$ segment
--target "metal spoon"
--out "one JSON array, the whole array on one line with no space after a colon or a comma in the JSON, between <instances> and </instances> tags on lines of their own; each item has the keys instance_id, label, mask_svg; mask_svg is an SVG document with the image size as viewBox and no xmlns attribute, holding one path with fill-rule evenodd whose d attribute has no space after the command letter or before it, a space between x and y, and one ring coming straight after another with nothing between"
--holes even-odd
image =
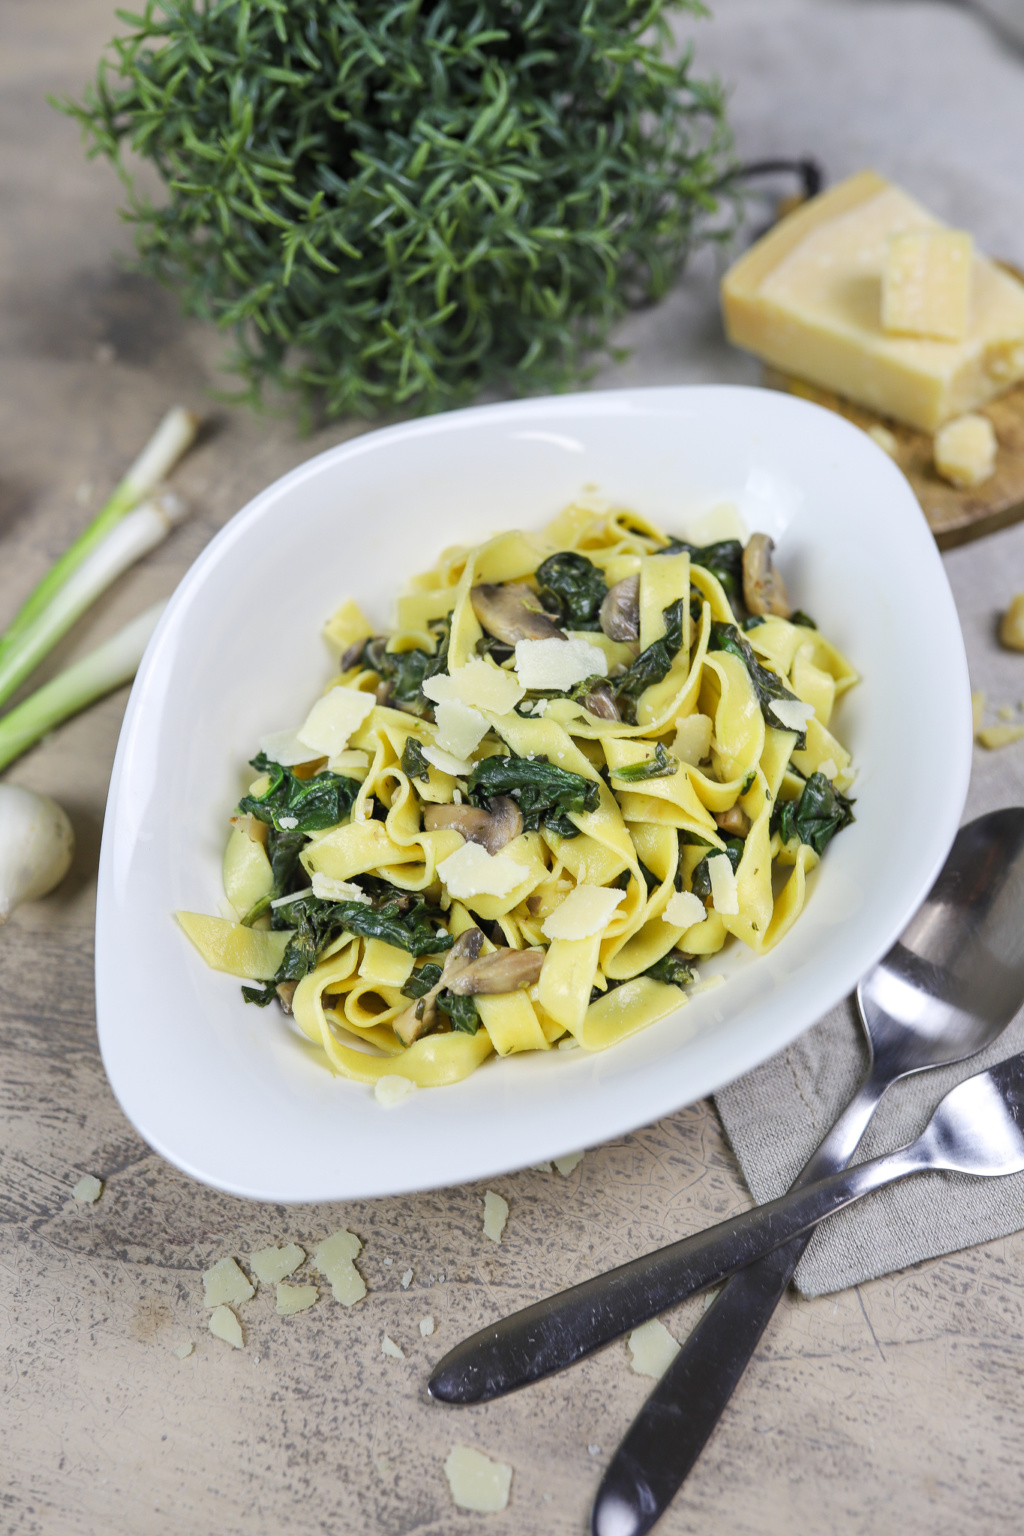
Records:
<instances>
[{"instance_id":1,"label":"metal spoon","mask_svg":"<svg viewBox=\"0 0 1024 1536\"><path fill-rule=\"evenodd\" d=\"M857 989L872 1057L862 1088L798 1180L798 1187L844 1165L852 1155L883 1091L900 1076L967 1058L994 1041L1024 1000L1024 809L1015 808L986 815L961 830L927 901L886 956ZM563 1368L669 1307L690 1291L686 1265L673 1266L674 1244L522 1310L462 1342L442 1359L427 1385L434 1398L455 1404L485 1401ZM696 1459L791 1275L806 1240L801 1238L731 1280L704 1320L701 1332L708 1345L700 1364L721 1375L700 1383L692 1425L669 1407L650 1416L651 1443L640 1468L632 1457L613 1482L611 1468L595 1509L595 1533L628 1536L650 1528ZM711 1324L736 1286L736 1351L731 1334L712 1333ZM682 1372L686 1346L654 1395L693 1384L693 1372ZM617 1524L597 1524L604 1490L616 1494ZM635 1466L637 1489L634 1523L624 1523L627 1487ZM644 1413L622 1447L622 1455L636 1442Z\"/></svg>"}]
</instances>

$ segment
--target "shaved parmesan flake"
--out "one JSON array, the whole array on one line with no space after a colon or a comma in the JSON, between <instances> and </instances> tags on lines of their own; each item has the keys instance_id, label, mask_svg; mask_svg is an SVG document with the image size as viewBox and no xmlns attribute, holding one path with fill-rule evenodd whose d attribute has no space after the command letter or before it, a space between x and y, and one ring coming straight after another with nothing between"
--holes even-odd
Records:
<instances>
[{"instance_id":1,"label":"shaved parmesan flake","mask_svg":"<svg viewBox=\"0 0 1024 1536\"><path fill-rule=\"evenodd\" d=\"M423 694L434 702L455 701L469 707L499 715L507 714L523 698L524 690L510 673L504 671L483 658L473 658L463 667L456 668L449 674L440 674L425 680L421 686Z\"/></svg>"},{"instance_id":2,"label":"shaved parmesan flake","mask_svg":"<svg viewBox=\"0 0 1024 1536\"><path fill-rule=\"evenodd\" d=\"M501 1196L491 1191L486 1191L484 1199L483 1233L494 1242L500 1244L509 1212L508 1204Z\"/></svg>"},{"instance_id":3,"label":"shaved parmesan flake","mask_svg":"<svg viewBox=\"0 0 1024 1536\"><path fill-rule=\"evenodd\" d=\"M288 1285L279 1283L276 1287L276 1313L281 1316L291 1316L306 1310L318 1300L319 1292L317 1285Z\"/></svg>"},{"instance_id":4,"label":"shaved parmesan flake","mask_svg":"<svg viewBox=\"0 0 1024 1536\"><path fill-rule=\"evenodd\" d=\"M103 1183L93 1175L86 1175L79 1179L73 1189L72 1194L74 1200L80 1203L93 1203L99 1199L103 1189Z\"/></svg>"},{"instance_id":5,"label":"shaved parmesan flake","mask_svg":"<svg viewBox=\"0 0 1024 1536\"><path fill-rule=\"evenodd\" d=\"M657 1318L632 1331L628 1339L628 1346L631 1353L631 1368L636 1373L660 1379L679 1353L680 1345Z\"/></svg>"},{"instance_id":6,"label":"shaved parmesan flake","mask_svg":"<svg viewBox=\"0 0 1024 1536\"><path fill-rule=\"evenodd\" d=\"M210 1333L239 1350L244 1347L244 1340L240 1322L229 1306L220 1304L212 1313L209 1322Z\"/></svg>"},{"instance_id":7,"label":"shaved parmesan flake","mask_svg":"<svg viewBox=\"0 0 1024 1536\"><path fill-rule=\"evenodd\" d=\"M270 903L271 908L275 909L286 906L300 900L314 893L312 886L295 893L274 899Z\"/></svg>"},{"instance_id":8,"label":"shaved parmesan flake","mask_svg":"<svg viewBox=\"0 0 1024 1536\"><path fill-rule=\"evenodd\" d=\"M313 1257L314 1267L325 1276L331 1285L334 1298L345 1306L352 1306L366 1295L365 1284L352 1263L363 1245L354 1234L343 1229L323 1241L315 1251Z\"/></svg>"},{"instance_id":9,"label":"shaved parmesan flake","mask_svg":"<svg viewBox=\"0 0 1024 1536\"><path fill-rule=\"evenodd\" d=\"M210 1269L203 1273L204 1295L204 1305L213 1308L225 1303L239 1305L255 1295L254 1288L233 1258L229 1257L220 1261Z\"/></svg>"},{"instance_id":10,"label":"shaved parmesan flake","mask_svg":"<svg viewBox=\"0 0 1024 1536\"><path fill-rule=\"evenodd\" d=\"M437 865L437 874L445 885L450 896L458 900L467 900L479 895L489 895L501 898L508 895L526 877L528 870L505 852L492 856L479 844L467 842Z\"/></svg>"},{"instance_id":11,"label":"shaved parmesan flake","mask_svg":"<svg viewBox=\"0 0 1024 1536\"><path fill-rule=\"evenodd\" d=\"M412 1094L417 1086L412 1080L398 1074L385 1074L377 1080L374 1091L377 1102L386 1107L392 1107L402 1102Z\"/></svg>"},{"instance_id":12,"label":"shaved parmesan flake","mask_svg":"<svg viewBox=\"0 0 1024 1536\"><path fill-rule=\"evenodd\" d=\"M521 684L528 689L550 690L565 692L583 680L594 675L607 676L608 662L603 650L583 640L560 640L553 637L539 640L520 640L515 646L515 670Z\"/></svg>"},{"instance_id":13,"label":"shaved parmesan flake","mask_svg":"<svg viewBox=\"0 0 1024 1536\"><path fill-rule=\"evenodd\" d=\"M605 928L619 905L625 898L625 891L601 886L582 884L575 887L547 918L542 926L542 933L550 940L558 939L575 940L591 937Z\"/></svg>"},{"instance_id":14,"label":"shaved parmesan flake","mask_svg":"<svg viewBox=\"0 0 1024 1536\"><path fill-rule=\"evenodd\" d=\"M814 706L797 699L770 700L770 710L785 729L800 732L805 730L808 722L815 714Z\"/></svg>"},{"instance_id":15,"label":"shaved parmesan flake","mask_svg":"<svg viewBox=\"0 0 1024 1536\"><path fill-rule=\"evenodd\" d=\"M663 914L663 921L684 929L705 921L707 913L703 902L693 892L677 892L669 900Z\"/></svg>"},{"instance_id":16,"label":"shaved parmesan flake","mask_svg":"<svg viewBox=\"0 0 1024 1536\"><path fill-rule=\"evenodd\" d=\"M464 777L472 771L474 765L471 760L461 759L455 756L436 745L424 745L422 751L424 758L433 766L441 771L454 777Z\"/></svg>"},{"instance_id":17,"label":"shaved parmesan flake","mask_svg":"<svg viewBox=\"0 0 1024 1536\"><path fill-rule=\"evenodd\" d=\"M309 745L301 740L297 731L290 730L268 734L260 738L258 744L260 752L273 762L285 767L292 767L312 760L317 754L311 750Z\"/></svg>"},{"instance_id":18,"label":"shaved parmesan flake","mask_svg":"<svg viewBox=\"0 0 1024 1536\"><path fill-rule=\"evenodd\" d=\"M579 1151L553 1159L554 1166L562 1177L568 1177L583 1160L584 1152Z\"/></svg>"},{"instance_id":19,"label":"shaved parmesan flake","mask_svg":"<svg viewBox=\"0 0 1024 1536\"><path fill-rule=\"evenodd\" d=\"M708 868L714 908L720 915L735 915L739 913L738 891L736 877L727 854L717 854L708 858Z\"/></svg>"},{"instance_id":20,"label":"shaved parmesan flake","mask_svg":"<svg viewBox=\"0 0 1024 1536\"><path fill-rule=\"evenodd\" d=\"M293 1242L281 1247L272 1245L251 1254L249 1259L251 1269L261 1283L268 1284L276 1284L294 1272L304 1261L306 1256L304 1250Z\"/></svg>"},{"instance_id":21,"label":"shaved parmesan flake","mask_svg":"<svg viewBox=\"0 0 1024 1536\"><path fill-rule=\"evenodd\" d=\"M697 767L710 753L713 727L711 717L698 713L676 719L676 736L670 752L681 762Z\"/></svg>"},{"instance_id":22,"label":"shaved parmesan flake","mask_svg":"<svg viewBox=\"0 0 1024 1536\"><path fill-rule=\"evenodd\" d=\"M381 1353L383 1358L391 1358L399 1360L405 1359L405 1355L401 1347L386 1334L382 1337L381 1348Z\"/></svg>"},{"instance_id":23,"label":"shaved parmesan flake","mask_svg":"<svg viewBox=\"0 0 1024 1536\"><path fill-rule=\"evenodd\" d=\"M336 901L355 901L372 905L372 900L360 887L351 882L335 879L315 871L312 876L312 892L318 899Z\"/></svg>"},{"instance_id":24,"label":"shaved parmesan flake","mask_svg":"<svg viewBox=\"0 0 1024 1536\"><path fill-rule=\"evenodd\" d=\"M488 730L488 723L480 712L455 700L442 700L435 706L435 718L437 729L437 743L440 748L457 758L468 759Z\"/></svg>"},{"instance_id":25,"label":"shaved parmesan flake","mask_svg":"<svg viewBox=\"0 0 1024 1536\"><path fill-rule=\"evenodd\" d=\"M293 816L283 816L278 819L279 826L284 830L292 830L298 827L298 818Z\"/></svg>"},{"instance_id":26,"label":"shaved parmesan flake","mask_svg":"<svg viewBox=\"0 0 1024 1536\"><path fill-rule=\"evenodd\" d=\"M400 1282L403 1289L408 1289L413 1279L413 1271L410 1267L403 1274Z\"/></svg>"},{"instance_id":27,"label":"shaved parmesan flake","mask_svg":"<svg viewBox=\"0 0 1024 1536\"><path fill-rule=\"evenodd\" d=\"M193 1352L194 1346L192 1342L185 1342L176 1346L173 1352L179 1360L183 1360L189 1357Z\"/></svg>"},{"instance_id":28,"label":"shaved parmesan flake","mask_svg":"<svg viewBox=\"0 0 1024 1536\"><path fill-rule=\"evenodd\" d=\"M421 1336L426 1337L433 1335L435 1328L434 1320L432 1316L427 1316L420 1320L419 1325L419 1329Z\"/></svg>"},{"instance_id":29,"label":"shaved parmesan flake","mask_svg":"<svg viewBox=\"0 0 1024 1536\"><path fill-rule=\"evenodd\" d=\"M362 690L336 685L315 703L298 733L299 739L319 755L330 757L339 754L347 747L350 736L363 722L375 706L375 696Z\"/></svg>"},{"instance_id":30,"label":"shaved parmesan flake","mask_svg":"<svg viewBox=\"0 0 1024 1536\"><path fill-rule=\"evenodd\" d=\"M820 773L827 779L831 781L835 779L839 770L833 758L829 757L819 763L816 771Z\"/></svg>"},{"instance_id":31,"label":"shaved parmesan flake","mask_svg":"<svg viewBox=\"0 0 1024 1536\"><path fill-rule=\"evenodd\" d=\"M455 1446L445 1461L444 1468L453 1501L457 1507L476 1512L499 1512L507 1508L512 1478L512 1467L506 1464L493 1461L481 1452L465 1446Z\"/></svg>"}]
</instances>

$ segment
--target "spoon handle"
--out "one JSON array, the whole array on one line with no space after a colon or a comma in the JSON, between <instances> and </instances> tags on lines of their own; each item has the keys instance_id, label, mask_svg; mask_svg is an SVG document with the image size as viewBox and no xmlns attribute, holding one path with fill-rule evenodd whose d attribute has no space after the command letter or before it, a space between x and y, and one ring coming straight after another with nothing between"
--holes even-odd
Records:
<instances>
[{"instance_id":1,"label":"spoon handle","mask_svg":"<svg viewBox=\"0 0 1024 1536\"><path fill-rule=\"evenodd\" d=\"M686 1297L716 1283L792 1239L827 1216L885 1184L924 1167L924 1152L917 1145L840 1172L628 1263L520 1311L466 1339L441 1360L428 1385L432 1396L442 1401L464 1403L485 1401L537 1380L577 1360Z\"/></svg>"}]
</instances>

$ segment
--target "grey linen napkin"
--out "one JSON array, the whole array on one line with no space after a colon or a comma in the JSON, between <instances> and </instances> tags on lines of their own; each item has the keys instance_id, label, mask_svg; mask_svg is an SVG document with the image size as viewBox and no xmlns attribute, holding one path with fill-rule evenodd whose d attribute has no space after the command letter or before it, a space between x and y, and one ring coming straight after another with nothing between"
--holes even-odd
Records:
<instances>
[{"instance_id":1,"label":"grey linen napkin","mask_svg":"<svg viewBox=\"0 0 1024 1536\"><path fill-rule=\"evenodd\" d=\"M808 1297L838 1290L921 1261L1024 1229L1024 1175L985 1180L930 1171L873 1194L825 1222L814 1235L794 1276L799 1290ZM847 998L784 1051L715 1095L716 1106L749 1187L758 1203L776 1197L786 1189L855 1092L868 1061L854 1001ZM963 627L973 687L986 689L991 705L1017 705L1024 697L1024 656L999 649L995 639L996 618L1015 590L1024 590L1024 526L1017 526L946 554L945 561ZM883 1098L856 1154L857 1162L895 1149L918 1135L938 1101L954 1084L1024 1049L1024 1009L992 1048L957 1066L927 1071L893 1086ZM977 747L964 821L1003 805L1024 804L1024 741L990 754Z\"/></svg>"}]
</instances>

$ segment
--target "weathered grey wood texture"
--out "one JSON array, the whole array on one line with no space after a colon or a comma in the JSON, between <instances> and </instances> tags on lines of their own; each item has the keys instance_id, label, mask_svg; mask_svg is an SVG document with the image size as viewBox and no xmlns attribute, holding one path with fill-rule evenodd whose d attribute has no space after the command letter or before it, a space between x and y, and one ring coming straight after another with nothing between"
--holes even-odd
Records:
<instances>
[{"instance_id":1,"label":"weathered grey wood texture","mask_svg":"<svg viewBox=\"0 0 1024 1536\"><path fill-rule=\"evenodd\" d=\"M0 1531L44 1536L279 1536L401 1536L503 1531L523 1536L580 1536L602 1462L646 1392L620 1344L563 1378L486 1409L456 1412L429 1405L422 1389L428 1366L460 1335L492 1316L739 1207L746 1198L712 1110L704 1103L590 1155L569 1179L529 1172L494 1181L512 1208L502 1248L482 1238L479 1187L346 1206L285 1210L250 1205L195 1186L149 1151L125 1121L106 1084L96 1045L91 978L93 891L104 798L124 695L66 727L9 773L56 795L73 816L79 847L72 874L53 898L18 912L0 938ZM1024 1513L1018 1430L1024 1408L1023 1239L1019 1237L812 1303L790 1301L780 1312L707 1453L663 1527L667 1536L789 1536L790 1531L982 1536L1017 1525ZM171 298L120 269L111 253L127 246L109 170L83 162L74 127L45 106L44 92L77 89L114 24L109 0L7 0L0 28L0 619L84 522L170 402L202 405L220 343L199 327L179 322ZM176 477L197 515L78 628L55 666L167 591L216 528L266 482L353 429L339 426L303 442L289 424L212 409L213 427ZM199 1273L217 1258L292 1238L308 1247L342 1223L361 1235L368 1298L351 1312L324 1300L306 1316L278 1320L263 1293L242 1309L248 1345L237 1354L207 1334ZM1005 699L1024 695L1018 662L991 654L991 613L1022 580L1024 541L1013 532L992 543L989 598L959 551L949 566L961 588L972 661L989 661ZM476 1445L515 1466L510 1511L493 1518L453 1510L440 1466L455 1441ZM621 378L692 378L710 309L691 328L696 351L673 367L668 350L712 292L706 277L670 304L662 351L646 316L631 327L641 349ZM1005 756L990 773L992 804L1020 795L1020 760ZM98 1206L75 1206L70 1189L83 1171L107 1181ZM380 1359L385 1331L407 1350L405 1362ZM680 1334L696 1317L697 1301L667 1321ZM751 377L736 359L722 363L717 376ZM417 1322L431 1313L436 1335L421 1341ZM182 1363L172 1349L189 1339L196 1351ZM407 1293L398 1282L407 1265L416 1273Z\"/></svg>"}]
</instances>

